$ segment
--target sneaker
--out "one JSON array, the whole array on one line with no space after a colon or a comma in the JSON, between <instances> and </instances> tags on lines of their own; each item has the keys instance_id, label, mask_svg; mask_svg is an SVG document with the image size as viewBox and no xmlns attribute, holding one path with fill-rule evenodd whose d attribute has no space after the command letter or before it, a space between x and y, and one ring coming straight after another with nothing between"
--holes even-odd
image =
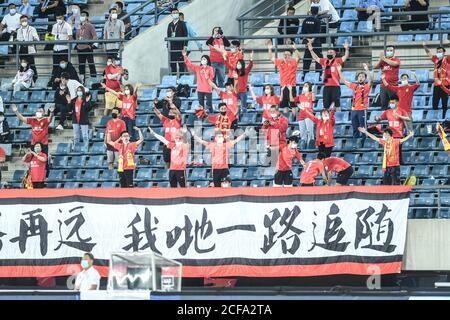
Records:
<instances>
[{"instance_id":1,"label":"sneaker","mask_svg":"<svg viewBox=\"0 0 450 320\"><path fill-rule=\"evenodd\" d=\"M64 127L60 124L54 129L59 130L64 130Z\"/></svg>"}]
</instances>

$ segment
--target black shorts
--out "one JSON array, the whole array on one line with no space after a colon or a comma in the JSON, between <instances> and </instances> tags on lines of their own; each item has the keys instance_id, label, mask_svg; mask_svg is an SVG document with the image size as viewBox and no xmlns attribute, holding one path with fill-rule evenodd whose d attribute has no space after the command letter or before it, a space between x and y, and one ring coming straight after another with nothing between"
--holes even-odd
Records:
<instances>
[{"instance_id":1,"label":"black shorts","mask_svg":"<svg viewBox=\"0 0 450 320\"><path fill-rule=\"evenodd\" d=\"M166 164L170 164L171 160L171 149L170 149L165 145L163 145L163 159Z\"/></svg>"},{"instance_id":2,"label":"black shorts","mask_svg":"<svg viewBox=\"0 0 450 320\"><path fill-rule=\"evenodd\" d=\"M314 186L314 184L313 183L309 184L302 183L301 186Z\"/></svg>"},{"instance_id":3,"label":"black shorts","mask_svg":"<svg viewBox=\"0 0 450 320\"><path fill-rule=\"evenodd\" d=\"M274 181L275 185L283 186L284 185L292 185L293 181L293 175L291 170L283 171L279 171L281 170L277 171L274 177Z\"/></svg>"},{"instance_id":4,"label":"black shorts","mask_svg":"<svg viewBox=\"0 0 450 320\"><path fill-rule=\"evenodd\" d=\"M134 186L134 170L124 170L123 172L119 172L119 175L121 188L133 188Z\"/></svg>"},{"instance_id":5,"label":"black shorts","mask_svg":"<svg viewBox=\"0 0 450 320\"><path fill-rule=\"evenodd\" d=\"M349 179L352 175L353 174L353 170L352 166L351 166L344 170L343 170L337 174L336 182L341 185L347 185Z\"/></svg>"},{"instance_id":6,"label":"black shorts","mask_svg":"<svg viewBox=\"0 0 450 320\"><path fill-rule=\"evenodd\" d=\"M179 186L178 185L183 188L187 186L186 185L185 170L170 170L169 173L169 180L171 188L176 188Z\"/></svg>"},{"instance_id":7,"label":"black shorts","mask_svg":"<svg viewBox=\"0 0 450 320\"><path fill-rule=\"evenodd\" d=\"M222 180L228 177L229 175L229 169L214 169L213 172L213 177L214 187L221 187Z\"/></svg>"}]
</instances>

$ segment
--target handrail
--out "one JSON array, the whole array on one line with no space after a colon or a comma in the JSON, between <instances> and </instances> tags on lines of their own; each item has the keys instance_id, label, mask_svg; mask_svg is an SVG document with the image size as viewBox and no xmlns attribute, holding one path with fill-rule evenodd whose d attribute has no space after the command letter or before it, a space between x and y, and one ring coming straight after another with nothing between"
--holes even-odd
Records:
<instances>
[{"instance_id":1,"label":"handrail","mask_svg":"<svg viewBox=\"0 0 450 320\"><path fill-rule=\"evenodd\" d=\"M261 0L248 9L243 12L238 18L238 20L243 17L250 13L252 11L257 9L255 8L257 8L265 2L269 2L269 4L272 4L273 2L273 0ZM291 2L289 0L285 0L287 1L284 1L284 6L285 6Z\"/></svg>"}]
</instances>

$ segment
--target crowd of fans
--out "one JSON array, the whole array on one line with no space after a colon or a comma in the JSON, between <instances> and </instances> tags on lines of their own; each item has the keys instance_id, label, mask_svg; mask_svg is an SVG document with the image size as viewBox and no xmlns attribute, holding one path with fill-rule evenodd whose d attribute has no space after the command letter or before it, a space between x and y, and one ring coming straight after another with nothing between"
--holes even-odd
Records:
<instances>
[{"instance_id":1,"label":"crowd of fans","mask_svg":"<svg viewBox=\"0 0 450 320\"><path fill-rule=\"evenodd\" d=\"M387 121L387 129L367 125L367 113L372 80L371 65L364 63L354 82L344 78L343 67L350 55L349 44L344 44L345 52L341 57L333 47L328 48L324 58L320 39L309 38L308 34L323 32L322 17L329 17L329 33L338 32L340 16L329 0L311 0L310 16L303 21L301 43L306 45L303 56L296 42L300 21L296 18L281 19L278 29L278 33L297 36L281 39L279 43L289 48L282 51L282 58L274 58L272 40L267 41L267 59L277 67L280 75L280 96L276 95L273 85L264 85L263 96L257 96L249 80L253 65L253 52L246 52L239 41L227 39L221 27L217 26L212 29L211 37L204 43L195 42L201 52L207 45L210 54L203 54L199 66L191 62L189 55L192 45L187 41L170 41L171 72L193 72L196 76L199 107L195 112L198 118L206 118L215 128L213 141L205 141L182 123L181 104L176 88L169 88L163 100L153 100L155 115L160 119L164 129L163 137L148 126L149 134L162 143L163 158L168 167L170 187L187 187L186 167L191 150L190 137L207 148L211 154L213 187L228 186L230 182L228 156L234 146L251 133L248 128L239 137L233 138L233 130L239 129L239 116L248 109L248 93L262 108L263 120L259 129L267 137L267 157L277 156L274 186L291 186L293 182L292 166L295 157L302 167L300 182L301 186L312 186L320 175L328 186L335 171L337 185L346 185L354 171L351 163L333 156L335 117L336 112L340 112L341 84L346 85L354 92L351 115L354 145L363 145L366 136L383 145L383 185L400 185L401 145L407 140L413 138L412 99L420 83L414 72L410 73L416 83L410 84L408 74L399 74L401 62L396 55L394 45L388 45L373 68L381 71L380 105L384 112L375 121ZM97 106L85 84L86 68L88 63L91 77L95 77L97 73L92 54L95 46L90 44L77 44L75 48L79 54L79 73L68 59L68 45L55 45L53 49L53 71L49 84L55 91L55 106L50 108L46 116L44 109L38 108L35 117L24 117L13 104L13 110L21 121L32 126L32 147L22 159L30 164L31 188L44 188L48 157L48 128L55 114L60 116L56 130L65 130L67 117L71 115L75 144L89 142L89 112ZM107 63L103 75L105 94L105 116L112 116L106 126L105 141L107 148L108 169L113 171L116 158L121 187L134 187L135 153L144 140L143 131L136 126L136 114L140 84L134 85L127 83L128 73L120 64L119 54L123 41L106 43ZM40 3L41 13L51 9L57 19L50 32L57 40L95 40L97 36L87 11L73 5L67 17L61 9L63 1L44 1ZM33 11L26 0L18 11L12 3L2 25L2 40L14 37L20 41L37 40L36 29L28 25L29 17L23 13ZM444 118L447 110L449 69L445 48L439 47L435 55L424 43L424 48L435 66L435 78L432 108L437 109L441 100ZM30 88L37 77L33 56L36 52L35 46L24 46L20 48L21 65L11 85L13 93ZM129 19L119 19L126 14L122 3L118 2L110 9L103 33L106 40L124 40L130 29ZM309 70L313 60L323 79L323 109L318 117L312 112L317 101L312 83L306 82L298 86L297 69L302 59L304 72ZM196 37L196 32L176 7L171 12L172 21L167 27L167 37ZM359 20L367 20L367 14L377 5L382 12L384 8L380 1L361 1L356 9ZM286 114L292 112L300 128L287 137L289 123ZM304 161L300 150L317 148L317 157L308 163ZM428 1L412 0L405 4L414 11L418 5L428 8ZM0 113L0 140L9 129L4 117ZM220 98L218 113L214 113L212 98L213 90ZM295 16L295 8L289 7L286 15ZM416 27L420 28L426 23L423 16ZM161 7L167 2L160 1Z\"/></svg>"}]
</instances>

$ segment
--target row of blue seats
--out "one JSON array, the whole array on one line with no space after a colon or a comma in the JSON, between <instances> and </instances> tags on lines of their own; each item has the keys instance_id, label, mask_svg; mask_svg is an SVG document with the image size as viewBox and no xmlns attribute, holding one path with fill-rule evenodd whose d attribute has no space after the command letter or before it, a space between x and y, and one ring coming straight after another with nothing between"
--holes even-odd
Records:
<instances>
[{"instance_id":1,"label":"row of blue seats","mask_svg":"<svg viewBox=\"0 0 450 320\"><path fill-rule=\"evenodd\" d=\"M13 96L12 91L1 91L0 94L4 103L9 103L13 102L22 103L28 102L41 103L49 103L54 102L54 98L55 90L24 90L16 92ZM99 91L95 90L90 91L92 97L92 101L98 101L98 92Z\"/></svg>"}]
</instances>

